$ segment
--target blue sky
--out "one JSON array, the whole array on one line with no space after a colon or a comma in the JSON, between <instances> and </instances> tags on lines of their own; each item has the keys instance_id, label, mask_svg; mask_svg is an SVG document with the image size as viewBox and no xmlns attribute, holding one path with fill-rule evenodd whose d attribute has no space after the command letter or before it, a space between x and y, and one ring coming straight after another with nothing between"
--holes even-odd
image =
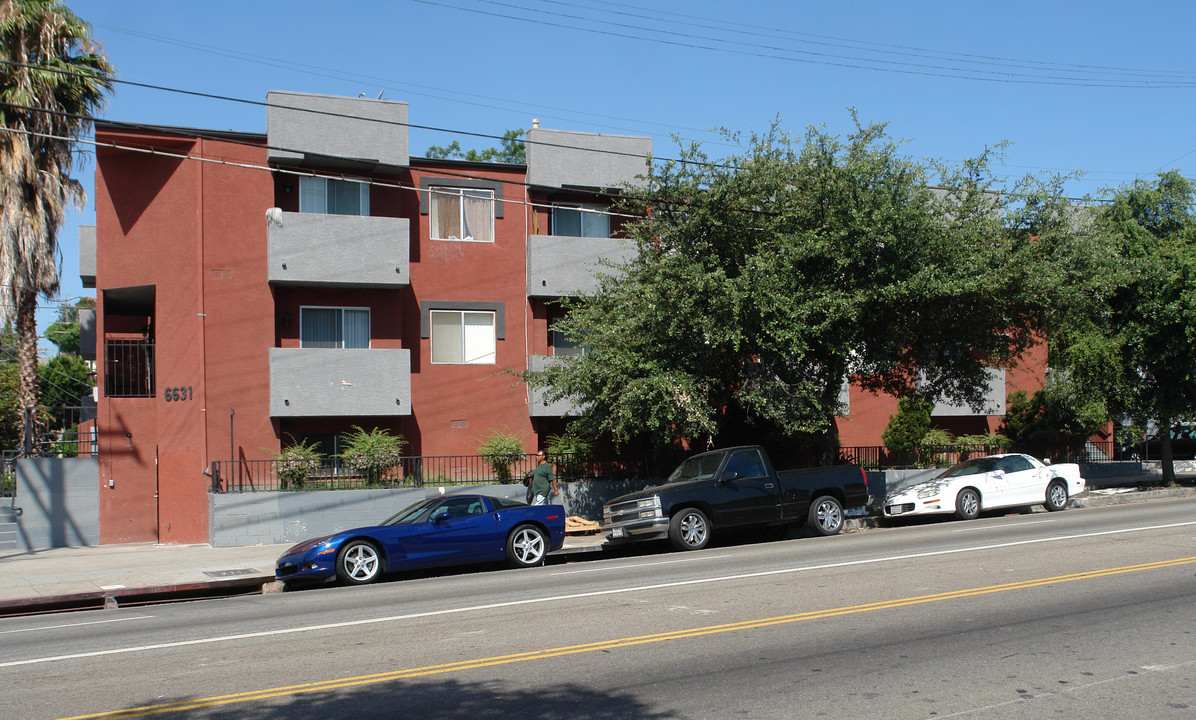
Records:
<instances>
[{"instance_id":1,"label":"blue sky","mask_svg":"<svg viewBox=\"0 0 1196 720\"><path fill-rule=\"evenodd\" d=\"M411 129L410 146L414 156L458 137L466 148L498 144L458 133L497 135L540 119L541 127L652 136L657 156L676 157L672 134L700 141L713 156L735 150L711 130L720 126L746 134L766 129L775 118L792 134L817 124L838 135L851 130L850 107L866 122L885 122L910 156L962 161L1003 140L1011 143L997 172L1011 180L1027 173L1084 171L1068 188L1076 197L1172 168L1196 177L1196 46L1191 41L1196 2L1071 2L847 1L763 0L734 3L692 0L388 0L343 1L211 0L198 4L165 0L66 0L67 6L89 23L121 80L102 115L110 120L264 133L266 112L258 105L272 89L406 100L411 124L444 130ZM62 234L62 298L89 294L78 281L77 225L94 223L94 166L89 159L78 167L90 195L86 208L71 215Z\"/></svg>"}]
</instances>

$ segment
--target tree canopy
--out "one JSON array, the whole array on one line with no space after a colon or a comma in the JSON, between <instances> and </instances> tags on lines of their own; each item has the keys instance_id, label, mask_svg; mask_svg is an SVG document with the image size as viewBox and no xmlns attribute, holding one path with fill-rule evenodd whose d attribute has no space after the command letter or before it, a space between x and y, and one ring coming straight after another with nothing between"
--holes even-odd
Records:
<instances>
[{"instance_id":1,"label":"tree canopy","mask_svg":"<svg viewBox=\"0 0 1196 720\"><path fill-rule=\"evenodd\" d=\"M608 433L620 442L645 434L662 444L683 436L693 442L728 442L770 434L820 436L824 451L832 445L833 416L843 411L841 396L849 375L869 389L907 396L917 393L978 406L987 388L986 367L1010 363L1035 341L1042 315L1029 235L1007 233L1003 224L1006 199L994 191L987 152L958 166L907 158L881 125L860 125L844 140L813 127L796 140L774 124L766 134L751 136L743 153L715 162L695 144L682 147L680 159L649 165L644 188L627 190L619 209L639 217L624 227L638 253L629 263L604 269L597 293L566 301L569 313L555 327L586 347L587 353L528 376L529 383L545 386L552 397L571 397L588 407L580 422L587 433Z\"/></svg>"},{"instance_id":2,"label":"tree canopy","mask_svg":"<svg viewBox=\"0 0 1196 720\"><path fill-rule=\"evenodd\" d=\"M74 141L86 132L111 86L113 69L92 41L90 27L57 0L0 0L0 255L1 321L14 320L19 342L18 356L20 403L25 409L38 405L36 308L39 295L49 297L59 288L57 233L63 222L67 202L83 202L83 187L70 175L74 158Z\"/></svg>"},{"instance_id":3,"label":"tree canopy","mask_svg":"<svg viewBox=\"0 0 1196 720\"><path fill-rule=\"evenodd\" d=\"M475 149L463 150L458 140L453 140L448 146L430 146L425 153L428 158L452 158L484 162L497 162L515 164L526 164L525 144L519 140L526 132L522 129L512 129L505 132L501 140L501 147L496 148L492 147L480 151Z\"/></svg>"},{"instance_id":4,"label":"tree canopy","mask_svg":"<svg viewBox=\"0 0 1196 720\"><path fill-rule=\"evenodd\" d=\"M1106 192L1107 204L1094 210L1087 231L1079 234L1072 249L1061 247L1055 264L1075 280L1077 301L1064 311L1052 311L1053 364L1066 369L1085 392L1105 400L1110 418L1127 418L1143 427L1153 420L1160 428L1164 481L1175 481L1169 432L1173 424L1196 414L1196 199L1193 182L1173 171L1162 173L1153 181L1141 180Z\"/></svg>"}]
</instances>

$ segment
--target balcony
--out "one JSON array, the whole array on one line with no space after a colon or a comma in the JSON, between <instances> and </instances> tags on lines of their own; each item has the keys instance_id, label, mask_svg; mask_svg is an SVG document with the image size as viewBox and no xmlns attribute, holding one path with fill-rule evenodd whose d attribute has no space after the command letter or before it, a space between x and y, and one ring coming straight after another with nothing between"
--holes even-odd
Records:
<instances>
[{"instance_id":1,"label":"balcony","mask_svg":"<svg viewBox=\"0 0 1196 720\"><path fill-rule=\"evenodd\" d=\"M931 413L932 417L962 417L982 415L1004 416L1005 412L1006 387L1006 374L1004 369L998 368L987 368L988 381L983 406L979 412L964 404L954 404L940 399L936 400L934 407Z\"/></svg>"},{"instance_id":2,"label":"balcony","mask_svg":"<svg viewBox=\"0 0 1196 720\"><path fill-rule=\"evenodd\" d=\"M267 149L269 163L303 167L342 167L369 173L396 173L409 166L408 129L408 105L404 102L273 91L267 93Z\"/></svg>"},{"instance_id":3,"label":"balcony","mask_svg":"<svg viewBox=\"0 0 1196 720\"><path fill-rule=\"evenodd\" d=\"M526 132L527 180L532 185L556 189L572 188L612 189L636 182L636 176L646 174L646 158L652 148L651 138L644 137L588 133L532 128Z\"/></svg>"},{"instance_id":4,"label":"balcony","mask_svg":"<svg viewBox=\"0 0 1196 720\"><path fill-rule=\"evenodd\" d=\"M270 348L269 353L270 381L270 417L338 417L411 415L411 363L409 349L334 349L312 348Z\"/></svg>"},{"instance_id":5,"label":"balcony","mask_svg":"<svg viewBox=\"0 0 1196 720\"><path fill-rule=\"evenodd\" d=\"M634 258L635 250L626 239L533 235L528 237L527 253L528 277L527 296L552 298L570 296L594 292L599 288L595 272L612 272L599 266L599 261L604 258L618 264Z\"/></svg>"},{"instance_id":6,"label":"balcony","mask_svg":"<svg viewBox=\"0 0 1196 720\"><path fill-rule=\"evenodd\" d=\"M267 219L268 282L283 285L316 285L369 288L396 289L409 284L410 234L410 220L402 218L284 212L271 210L272 219Z\"/></svg>"},{"instance_id":7,"label":"balcony","mask_svg":"<svg viewBox=\"0 0 1196 720\"><path fill-rule=\"evenodd\" d=\"M583 406L570 400L559 400L551 402L545 399L545 389L528 387L528 399L529 417L576 417L582 414ZM532 355L528 357L529 369L534 372L544 370L550 363L561 362L564 358L540 355Z\"/></svg>"}]
</instances>

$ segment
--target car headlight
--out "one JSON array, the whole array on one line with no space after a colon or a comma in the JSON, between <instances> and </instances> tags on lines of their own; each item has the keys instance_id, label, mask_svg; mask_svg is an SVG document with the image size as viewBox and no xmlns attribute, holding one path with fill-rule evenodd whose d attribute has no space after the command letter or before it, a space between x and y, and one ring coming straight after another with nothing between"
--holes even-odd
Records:
<instances>
[{"instance_id":1,"label":"car headlight","mask_svg":"<svg viewBox=\"0 0 1196 720\"><path fill-rule=\"evenodd\" d=\"M637 508L643 509L646 508L654 508L659 509L661 505L659 496L651 496L653 497L642 499L637 502Z\"/></svg>"},{"instance_id":2,"label":"car headlight","mask_svg":"<svg viewBox=\"0 0 1196 720\"><path fill-rule=\"evenodd\" d=\"M941 487L937 486L921 490L917 494L917 498L922 499L929 498L939 494Z\"/></svg>"}]
</instances>

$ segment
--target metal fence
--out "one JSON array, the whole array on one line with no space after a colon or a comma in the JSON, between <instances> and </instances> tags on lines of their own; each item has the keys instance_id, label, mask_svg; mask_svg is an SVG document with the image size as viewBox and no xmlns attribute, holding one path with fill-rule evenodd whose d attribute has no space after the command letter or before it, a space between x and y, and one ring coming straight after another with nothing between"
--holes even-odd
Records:
<instances>
[{"instance_id":1,"label":"metal fence","mask_svg":"<svg viewBox=\"0 0 1196 720\"><path fill-rule=\"evenodd\" d=\"M974 457L1007 452L1021 452L1053 462L1098 463L1115 462L1130 458L1130 450L1122 448L1111 441L1089 441L1081 446L1070 447L1040 446L1013 446L1008 448L986 445L925 445L909 451L898 451L879 446L843 447L839 449L839 460L854 463L873 470L913 468L946 467Z\"/></svg>"},{"instance_id":2,"label":"metal fence","mask_svg":"<svg viewBox=\"0 0 1196 720\"><path fill-rule=\"evenodd\" d=\"M352 465L340 458L213 461L210 470L212 492L233 492L309 491L363 488L399 488L404 487L482 485L520 482L536 465L536 455L529 454L509 463L495 463L483 456L473 455L449 456L405 456ZM639 464L623 459L558 455L550 457L557 479L562 481L620 479L643 475Z\"/></svg>"}]
</instances>

